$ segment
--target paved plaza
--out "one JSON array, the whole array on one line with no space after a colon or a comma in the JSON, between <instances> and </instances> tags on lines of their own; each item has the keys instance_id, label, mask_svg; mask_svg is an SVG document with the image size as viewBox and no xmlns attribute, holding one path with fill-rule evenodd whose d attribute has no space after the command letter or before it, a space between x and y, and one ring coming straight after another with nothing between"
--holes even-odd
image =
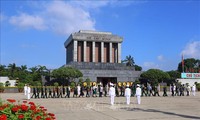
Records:
<instances>
[{"instance_id":1,"label":"paved plaza","mask_svg":"<svg viewBox=\"0 0 200 120\"><path fill-rule=\"evenodd\" d=\"M136 105L136 97L131 97L131 105L126 105L125 101L125 97L115 97L115 105L111 106L109 97L95 98L89 97L91 98L63 98L33 99L29 100L36 103L36 104L44 106L50 112L55 113L57 120L171 120L200 120L200 92L198 92L196 96L188 96L190 97L185 96L179 97L180 96L172 97L142 97L141 105ZM10 98L23 101L26 97L21 93L0 93L0 97L4 100Z\"/></svg>"}]
</instances>

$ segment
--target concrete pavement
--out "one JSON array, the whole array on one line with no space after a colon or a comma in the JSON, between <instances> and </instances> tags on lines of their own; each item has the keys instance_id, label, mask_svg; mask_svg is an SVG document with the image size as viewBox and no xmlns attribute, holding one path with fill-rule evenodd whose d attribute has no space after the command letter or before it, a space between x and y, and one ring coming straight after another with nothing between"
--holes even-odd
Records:
<instances>
[{"instance_id":1,"label":"concrete pavement","mask_svg":"<svg viewBox=\"0 0 200 120\"><path fill-rule=\"evenodd\" d=\"M57 120L156 120L154 119L161 120L170 120L168 119L177 120L200 120L200 91L194 96L184 96L180 97L178 96L174 97L168 96L170 97L141 97L141 105L136 104L136 97L131 97L131 105L126 105L125 101L125 97L115 97L115 105L111 106L109 97L95 98L89 97L91 98L63 98L33 99L29 100L32 101L47 108L48 112L55 113ZM22 101L26 98L22 93L0 93L0 97L4 100L10 98Z\"/></svg>"}]
</instances>

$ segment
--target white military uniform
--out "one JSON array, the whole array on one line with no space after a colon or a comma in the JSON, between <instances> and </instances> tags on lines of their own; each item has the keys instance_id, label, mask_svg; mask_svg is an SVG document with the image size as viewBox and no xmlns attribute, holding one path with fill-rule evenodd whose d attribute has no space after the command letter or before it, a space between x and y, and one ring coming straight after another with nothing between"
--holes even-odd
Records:
<instances>
[{"instance_id":1,"label":"white military uniform","mask_svg":"<svg viewBox=\"0 0 200 120\"><path fill-rule=\"evenodd\" d=\"M141 102L140 95L141 97L141 90L140 85L137 85L136 91L137 103L140 104Z\"/></svg>"},{"instance_id":2,"label":"white military uniform","mask_svg":"<svg viewBox=\"0 0 200 120\"><path fill-rule=\"evenodd\" d=\"M27 99L30 100L30 95L31 97L30 93L31 95L31 89L29 85L27 88Z\"/></svg>"},{"instance_id":3,"label":"white military uniform","mask_svg":"<svg viewBox=\"0 0 200 120\"><path fill-rule=\"evenodd\" d=\"M126 102L128 106L130 103L131 90L129 87L129 86L128 84L126 90L125 88L125 92Z\"/></svg>"},{"instance_id":4,"label":"white military uniform","mask_svg":"<svg viewBox=\"0 0 200 120\"><path fill-rule=\"evenodd\" d=\"M109 90L109 94L111 99L111 105L115 104L114 103L115 91L115 89L112 83L111 86Z\"/></svg>"},{"instance_id":5,"label":"white military uniform","mask_svg":"<svg viewBox=\"0 0 200 120\"><path fill-rule=\"evenodd\" d=\"M27 85L25 85L24 88L24 95L27 95Z\"/></svg>"},{"instance_id":6,"label":"white military uniform","mask_svg":"<svg viewBox=\"0 0 200 120\"><path fill-rule=\"evenodd\" d=\"M81 88L78 84L77 89L78 97L80 94L80 90Z\"/></svg>"},{"instance_id":7,"label":"white military uniform","mask_svg":"<svg viewBox=\"0 0 200 120\"><path fill-rule=\"evenodd\" d=\"M194 84L192 87L192 92L193 96L195 96L196 88L196 86Z\"/></svg>"}]
</instances>

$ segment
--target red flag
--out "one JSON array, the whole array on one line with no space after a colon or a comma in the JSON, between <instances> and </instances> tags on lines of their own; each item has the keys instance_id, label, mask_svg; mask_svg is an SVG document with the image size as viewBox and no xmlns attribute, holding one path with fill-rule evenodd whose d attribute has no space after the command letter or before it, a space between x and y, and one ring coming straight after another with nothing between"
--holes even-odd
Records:
<instances>
[{"instance_id":1,"label":"red flag","mask_svg":"<svg viewBox=\"0 0 200 120\"><path fill-rule=\"evenodd\" d=\"M182 72L184 72L184 58L182 53Z\"/></svg>"}]
</instances>

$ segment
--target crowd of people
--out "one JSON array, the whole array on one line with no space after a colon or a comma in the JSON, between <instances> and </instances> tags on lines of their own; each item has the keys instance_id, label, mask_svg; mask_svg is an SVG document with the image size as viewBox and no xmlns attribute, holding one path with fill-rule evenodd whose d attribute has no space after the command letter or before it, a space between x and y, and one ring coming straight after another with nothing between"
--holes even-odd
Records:
<instances>
[{"instance_id":1,"label":"crowd of people","mask_svg":"<svg viewBox=\"0 0 200 120\"><path fill-rule=\"evenodd\" d=\"M127 104L130 104L130 97L132 97L136 96L138 101L138 104L140 104L140 97L147 96L145 97L152 96L161 96L160 93L161 89L160 85L154 86L150 84L145 84L147 85L141 84L142 85L136 84L134 84L130 86L128 84L119 86L118 84L109 83L104 86L100 83L99 85L95 85L89 86L79 85L79 84L72 89L70 86L36 86L30 87L29 85L25 85L24 88L24 93L27 97L27 99L33 98L37 99L42 98L65 98L76 97L74 98L81 97L105 97L110 96L111 98L111 105L115 104L114 103L114 97L126 97ZM164 86L162 87L163 91L163 97L169 96L169 91L172 97L173 96L182 96L187 95L185 96L190 96L192 91L192 95L195 96L196 87L194 84L191 88L189 85L177 85L173 84L169 86L171 87ZM32 96L30 95L32 92Z\"/></svg>"}]
</instances>

